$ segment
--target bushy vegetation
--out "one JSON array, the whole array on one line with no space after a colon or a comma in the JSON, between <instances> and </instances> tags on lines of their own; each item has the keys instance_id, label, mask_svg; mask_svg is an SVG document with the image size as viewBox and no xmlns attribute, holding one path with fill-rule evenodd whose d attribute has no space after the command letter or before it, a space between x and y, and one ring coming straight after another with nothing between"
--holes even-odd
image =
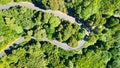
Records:
<instances>
[{"instance_id":1,"label":"bushy vegetation","mask_svg":"<svg viewBox=\"0 0 120 68\"><path fill-rule=\"evenodd\" d=\"M91 16L95 14L103 14L112 15L119 16L120 14L120 1L118 0L103 0L105 1L99 0L84 0L86 1L82 0L34 0L33 3L40 7L42 6L43 7L46 9L59 10L63 12L68 13L68 14L76 17L82 19L86 20ZM34 3L35 2L37 3Z\"/></svg>"},{"instance_id":2,"label":"bushy vegetation","mask_svg":"<svg viewBox=\"0 0 120 68\"><path fill-rule=\"evenodd\" d=\"M6 4L11 2L13 0L0 0L0 4Z\"/></svg>"},{"instance_id":3,"label":"bushy vegetation","mask_svg":"<svg viewBox=\"0 0 120 68\"><path fill-rule=\"evenodd\" d=\"M12 24L14 21L13 19L8 19L10 18L3 19L5 18L1 16L3 15L0 15L0 50L4 49L6 46L12 44L10 42L14 41L14 40L20 36L20 33L22 30L19 32L17 32L21 29L19 29L21 27L18 27ZM15 27L17 29L12 29ZM0 14L2 14L2 12L0 12ZM18 31L16 30L18 29ZM11 25L11 26L10 27L10 25Z\"/></svg>"},{"instance_id":4,"label":"bushy vegetation","mask_svg":"<svg viewBox=\"0 0 120 68\"><path fill-rule=\"evenodd\" d=\"M41 67L46 68L46 67L51 68L51 67L56 68L54 67L61 68L65 68L67 67L72 68L76 67L74 68L82 68L80 67L88 68L105 67L105 63L106 65L107 63L110 59L111 55L109 52L103 51L98 50L94 52L93 50L88 50L90 51L85 52L85 54L81 54L80 52L72 51L65 51L61 49L56 46L53 46L53 45L46 42L38 42L34 40L31 40L31 41L24 43L20 44L22 45L18 45L12 50L11 54L7 55L0 59L1 63L1 66L6 67L14 68L18 67L22 67L37 68ZM32 44L28 43L31 42L32 42ZM93 61L95 62L90 62ZM97 64L94 64L95 63Z\"/></svg>"}]
</instances>

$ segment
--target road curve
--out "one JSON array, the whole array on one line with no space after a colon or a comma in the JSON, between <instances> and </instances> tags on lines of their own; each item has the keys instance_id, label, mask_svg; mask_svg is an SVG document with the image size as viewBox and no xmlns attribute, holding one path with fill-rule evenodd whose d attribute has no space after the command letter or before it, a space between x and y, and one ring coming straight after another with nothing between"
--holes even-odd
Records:
<instances>
[{"instance_id":1,"label":"road curve","mask_svg":"<svg viewBox=\"0 0 120 68\"><path fill-rule=\"evenodd\" d=\"M43 40L46 41L47 41L55 45L56 45L61 48L65 50L69 50L69 51L73 50L77 50L77 49L82 47L86 42L85 40L80 41L78 42L78 46L74 48L72 47L71 47L65 43L62 43L58 41L54 40L50 40L47 38Z\"/></svg>"},{"instance_id":2,"label":"road curve","mask_svg":"<svg viewBox=\"0 0 120 68\"><path fill-rule=\"evenodd\" d=\"M35 6L34 4L27 2L20 2L18 3L11 3L4 5L0 5L0 10L4 9L8 9L13 6L19 6L17 5L22 6L24 6L31 9L40 11L48 13L50 13L54 14L54 15L59 17L59 18L67 20L71 22L72 23L76 22L74 17L72 17L66 14L59 11L47 10L45 10Z\"/></svg>"},{"instance_id":3,"label":"road curve","mask_svg":"<svg viewBox=\"0 0 120 68\"><path fill-rule=\"evenodd\" d=\"M24 6L31 9L40 11L48 13L51 13L55 15L56 16L57 16L62 19L70 21L72 23L73 23L77 22L74 17L72 17L66 14L59 11L48 10L44 10L35 6L34 5L34 4L26 2L21 2L17 3L12 3L4 5L0 5L0 10L7 9L9 9L11 7L20 5L18 6ZM82 47L82 46L87 42L84 40L78 42L78 46L74 48L73 48L69 46L65 43L62 43L56 40L50 40L46 38L44 41L47 41L55 45L56 45L61 48L65 50L75 50ZM19 44L26 41L24 38L21 38L19 39L13 43L18 44ZM2 57L5 53L3 50L0 54L0 57ZM76 23L81 26L82 25L84 24L80 22ZM5 49L5 50L9 50L9 47L14 45L12 44L13 45L8 45L10 46ZM89 35L90 34L89 29L87 33Z\"/></svg>"}]
</instances>

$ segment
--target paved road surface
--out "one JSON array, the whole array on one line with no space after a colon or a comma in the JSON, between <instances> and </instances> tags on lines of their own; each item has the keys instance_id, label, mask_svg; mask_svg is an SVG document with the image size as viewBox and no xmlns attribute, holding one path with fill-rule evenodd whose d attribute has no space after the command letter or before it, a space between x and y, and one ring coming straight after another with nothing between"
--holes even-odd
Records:
<instances>
[{"instance_id":1,"label":"paved road surface","mask_svg":"<svg viewBox=\"0 0 120 68\"><path fill-rule=\"evenodd\" d=\"M20 38L18 39L13 43L11 43L7 48L6 46L5 50L10 50L12 46L13 48L14 46L14 44L19 44L26 41L24 38ZM2 57L5 53L5 51L1 51L0 53L0 57Z\"/></svg>"},{"instance_id":2,"label":"paved road surface","mask_svg":"<svg viewBox=\"0 0 120 68\"><path fill-rule=\"evenodd\" d=\"M53 15L60 17L58 18L62 18L71 22L72 23L76 22L74 17L69 16L66 14L59 11L47 10L41 9L35 6L33 5L35 4L25 2L22 2L18 3L12 3L4 5L0 5L0 10L4 9L8 9L13 6L19 6L17 5L22 6L24 6L31 9L42 11L48 13L50 13L55 14Z\"/></svg>"},{"instance_id":3,"label":"paved road surface","mask_svg":"<svg viewBox=\"0 0 120 68\"><path fill-rule=\"evenodd\" d=\"M67 20L71 22L72 23L73 23L77 22L74 17L72 17L66 14L59 11L48 10L44 10L39 8L35 6L33 6L35 5L31 3L21 2L19 3L13 3L4 5L0 5L0 10L7 9L8 9L13 6L19 6L17 5L21 6L24 6L28 8L36 10L41 11L48 13L50 13L54 14L54 15L59 17L59 18ZM56 40L50 40L46 38L45 41L47 41L55 45L56 45L61 48L65 50L75 50L82 47L86 42L85 40L80 41L78 42L78 46L74 48L73 48L69 46L65 43L62 43ZM15 44L19 44L25 41L25 39L23 38L21 38L14 42ZM4 55L5 53L3 50L0 54L0 57ZM80 26L84 24L79 21L77 24L80 25ZM90 34L89 29L88 30L87 34L89 35ZM9 47L8 47L4 50L9 50ZM12 45L14 44L10 45L10 46L14 46ZM78 23L79 23L80 24L78 24Z\"/></svg>"},{"instance_id":4,"label":"paved road surface","mask_svg":"<svg viewBox=\"0 0 120 68\"><path fill-rule=\"evenodd\" d=\"M65 43L62 43L58 41L54 40L50 40L47 38L43 41L47 41L55 45L56 45L61 48L65 50L70 50L68 51L72 50L76 50L81 47L87 42L84 40L78 42L78 46L74 48L72 47L71 47Z\"/></svg>"}]
</instances>

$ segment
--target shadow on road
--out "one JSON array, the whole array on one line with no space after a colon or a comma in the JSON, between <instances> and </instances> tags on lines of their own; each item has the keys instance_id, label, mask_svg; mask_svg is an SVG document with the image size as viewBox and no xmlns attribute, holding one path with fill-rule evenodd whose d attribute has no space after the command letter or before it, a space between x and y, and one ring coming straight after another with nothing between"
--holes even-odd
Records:
<instances>
[{"instance_id":1,"label":"shadow on road","mask_svg":"<svg viewBox=\"0 0 120 68\"><path fill-rule=\"evenodd\" d=\"M34 44L37 42L35 39L31 39L30 41L26 43L23 42L21 43L25 43L23 45L25 46L17 46L20 45L15 43L13 44L8 48L5 50L4 51L7 55L12 53L12 50L15 50L19 48L19 47L23 47Z\"/></svg>"},{"instance_id":2,"label":"shadow on road","mask_svg":"<svg viewBox=\"0 0 120 68\"><path fill-rule=\"evenodd\" d=\"M11 44L13 45L8 48L9 49L7 49L3 51L7 54L11 54L13 49L14 49L14 46L18 45L14 43L15 44Z\"/></svg>"}]
</instances>

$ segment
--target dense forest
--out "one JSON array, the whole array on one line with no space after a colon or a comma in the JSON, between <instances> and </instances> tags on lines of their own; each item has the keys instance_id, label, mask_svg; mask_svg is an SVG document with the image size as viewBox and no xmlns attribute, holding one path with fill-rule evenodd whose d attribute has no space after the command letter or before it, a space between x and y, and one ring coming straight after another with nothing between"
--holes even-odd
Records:
<instances>
[{"instance_id":1,"label":"dense forest","mask_svg":"<svg viewBox=\"0 0 120 68\"><path fill-rule=\"evenodd\" d=\"M76 44L78 41L83 39L86 31L85 29L81 28L75 23L73 24L63 19L60 19L52 14L45 13L40 11L32 10L25 7L16 6L16 7L11 8L8 10L6 10L0 11L1 16L0 17L1 17L1 21L0 23L2 27L1 28L1 40L0 44L1 42L1 48L0 46L1 50L6 44L6 47L8 43L16 39L17 38L21 37L25 37L28 41L32 38L30 37L34 37L37 39L35 40L41 41L45 38L47 37L48 38L52 40L56 40L70 44L70 46L77 46L77 44ZM73 43L74 42L76 43Z\"/></svg>"},{"instance_id":2,"label":"dense forest","mask_svg":"<svg viewBox=\"0 0 120 68\"><path fill-rule=\"evenodd\" d=\"M45 13L40 11L29 9L25 7L16 6L9 9L0 11L0 50L4 48L10 43L16 39L22 37L26 38L27 41L21 44L15 46L11 52L0 58L0 67L7 68L48 68L99 68L119 68L120 66L120 14L120 2L119 0L11 0L16 2L31 2L37 6L44 9L58 10L63 12L76 18L79 19L91 29L92 31L89 37L88 38L86 43L82 49L80 49L73 51L67 51L60 48L48 42L42 40L46 37L52 40L56 40L67 43L68 44L72 47L76 47L78 41L84 39L84 37L86 33L86 29L79 26L80 25L70 23L70 22L55 16L52 14ZM0 0L0 3L5 4L11 2L10 0ZM30 38L35 36L36 40Z\"/></svg>"}]
</instances>

